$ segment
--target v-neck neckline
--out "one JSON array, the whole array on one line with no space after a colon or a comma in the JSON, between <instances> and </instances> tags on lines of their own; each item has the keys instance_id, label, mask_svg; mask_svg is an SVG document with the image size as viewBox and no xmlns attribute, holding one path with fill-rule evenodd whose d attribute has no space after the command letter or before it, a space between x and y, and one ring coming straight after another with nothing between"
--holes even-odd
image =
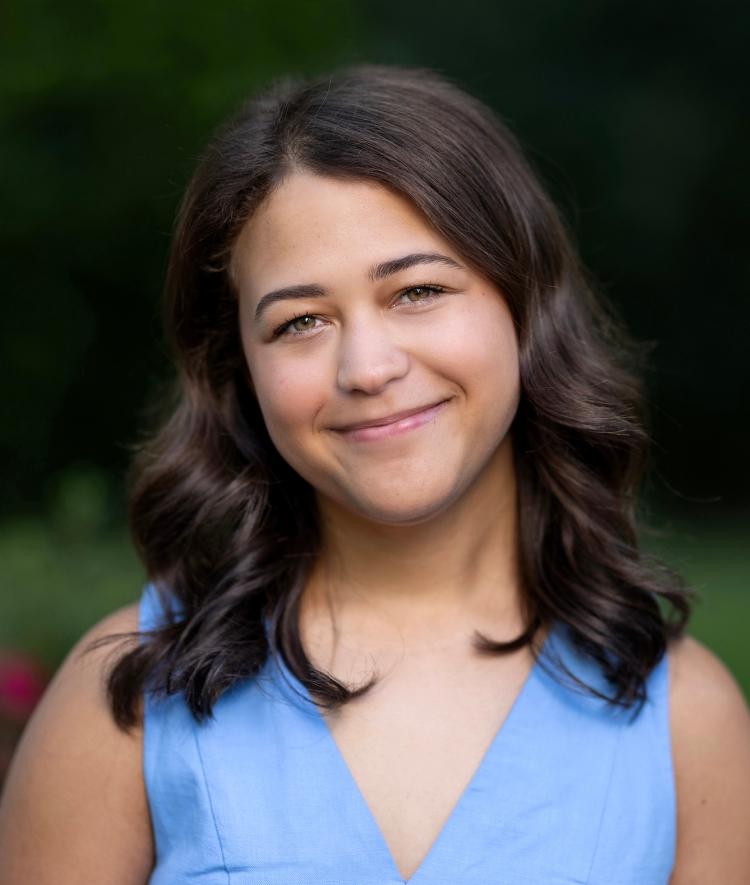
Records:
<instances>
[{"instance_id":1,"label":"v-neck neckline","mask_svg":"<svg viewBox=\"0 0 750 885\"><path fill-rule=\"evenodd\" d=\"M537 680L540 667L540 660L549 650L551 637L557 626L553 623L549 628L544 640L508 712L493 736L469 779L462 790L421 861L409 878L403 877L381 828L344 755L335 739L327 721L304 684L294 676L279 653L278 662L285 676L310 706L313 719L332 753L371 835L372 843L377 845L388 867L389 880L404 885L420 885L423 877L434 863L434 858L461 815L469 794L473 792L492 758L508 739L508 733L517 727L533 687Z\"/></svg>"}]
</instances>

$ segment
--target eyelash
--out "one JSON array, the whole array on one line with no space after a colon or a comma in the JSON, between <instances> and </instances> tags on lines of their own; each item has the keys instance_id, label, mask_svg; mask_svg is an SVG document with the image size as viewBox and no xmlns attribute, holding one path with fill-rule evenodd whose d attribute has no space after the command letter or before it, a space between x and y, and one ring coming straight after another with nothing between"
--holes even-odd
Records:
<instances>
[{"instance_id":1,"label":"eyelash","mask_svg":"<svg viewBox=\"0 0 750 885\"><path fill-rule=\"evenodd\" d=\"M427 283L407 287L396 295L397 299L410 292L417 290L427 290L430 294L428 297L417 302L411 302L412 305L417 305L425 303L431 303L437 297L445 292L445 288L436 284ZM290 318L273 330L272 338L275 339L280 337L286 333L289 328L296 320L307 317L316 318L308 312L302 312ZM291 337L305 337L309 332L290 332Z\"/></svg>"}]
</instances>

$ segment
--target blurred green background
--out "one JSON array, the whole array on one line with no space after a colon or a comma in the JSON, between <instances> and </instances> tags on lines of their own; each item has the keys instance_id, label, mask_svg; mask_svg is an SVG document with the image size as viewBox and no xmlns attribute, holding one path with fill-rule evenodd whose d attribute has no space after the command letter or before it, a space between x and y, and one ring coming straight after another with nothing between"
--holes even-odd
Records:
<instances>
[{"instance_id":1,"label":"blurred green background","mask_svg":"<svg viewBox=\"0 0 750 885\"><path fill-rule=\"evenodd\" d=\"M566 216L601 292L618 306L635 337L655 343L648 377L654 454L644 499L657 531L644 539L702 594L691 631L721 656L750 695L748 541L750 493L747 346L750 268L747 232L750 81L746 48L750 7L739 3L482 0L386 2L182 2L16 0L2 8L0 34L0 226L3 318L0 324L0 387L4 416L0 426L0 647L28 650L52 669L84 629L113 608L138 597L144 577L125 530L123 474L143 420L146 397L168 370L159 324L159 298L172 220L181 191L212 128L255 88L281 72L317 73L348 62L369 61L427 65L447 74L491 104L515 130Z\"/></svg>"}]
</instances>

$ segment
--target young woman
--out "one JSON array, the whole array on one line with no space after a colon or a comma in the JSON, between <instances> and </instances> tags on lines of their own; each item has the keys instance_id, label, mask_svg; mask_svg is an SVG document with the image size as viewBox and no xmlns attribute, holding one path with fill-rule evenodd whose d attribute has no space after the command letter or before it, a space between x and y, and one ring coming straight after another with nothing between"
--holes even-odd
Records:
<instances>
[{"instance_id":1,"label":"young woman","mask_svg":"<svg viewBox=\"0 0 750 885\"><path fill-rule=\"evenodd\" d=\"M633 358L615 322L591 296L557 215L506 129L477 101L429 71L364 65L319 80L278 82L248 104L210 143L182 204L169 266L166 319L178 371L177 395L163 425L136 460L131 491L131 527L150 579L139 604L117 611L85 636L61 668L26 732L7 785L0 825L3 885L42 883L329 885L464 885L649 885L750 882L750 715L736 684L716 657L684 633L690 605L678 581L648 561L638 546L633 509L646 446Z\"/></svg>"}]
</instances>

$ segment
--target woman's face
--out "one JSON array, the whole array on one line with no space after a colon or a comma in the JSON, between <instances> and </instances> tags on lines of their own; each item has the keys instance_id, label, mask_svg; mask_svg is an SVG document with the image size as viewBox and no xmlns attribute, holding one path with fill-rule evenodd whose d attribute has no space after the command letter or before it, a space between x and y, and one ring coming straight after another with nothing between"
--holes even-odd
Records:
<instances>
[{"instance_id":1,"label":"woman's face","mask_svg":"<svg viewBox=\"0 0 750 885\"><path fill-rule=\"evenodd\" d=\"M509 310L499 290L466 264L408 199L374 182L344 180L296 171L274 190L243 228L233 251L231 269L238 293L242 343L254 389L270 436L283 458L324 497L349 511L381 523L406 524L424 521L457 501L500 454L517 407L520 389L516 332ZM374 422L381 426L356 429L356 425ZM417 411L401 421L392 416Z\"/></svg>"}]
</instances>

